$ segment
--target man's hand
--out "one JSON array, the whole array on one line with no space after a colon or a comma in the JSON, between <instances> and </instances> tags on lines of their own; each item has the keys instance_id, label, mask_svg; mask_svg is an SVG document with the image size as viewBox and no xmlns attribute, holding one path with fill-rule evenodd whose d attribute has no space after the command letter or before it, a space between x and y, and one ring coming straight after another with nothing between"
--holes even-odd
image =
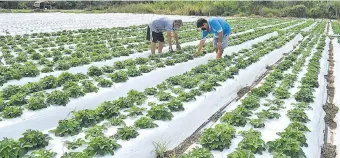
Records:
<instances>
[{"instance_id":1,"label":"man's hand","mask_svg":"<svg viewBox=\"0 0 340 158\"><path fill-rule=\"evenodd\" d=\"M181 47L178 43L176 46L176 49L181 50Z\"/></svg>"},{"instance_id":2,"label":"man's hand","mask_svg":"<svg viewBox=\"0 0 340 158\"><path fill-rule=\"evenodd\" d=\"M194 55L194 57L197 57L198 56L198 52L197 51Z\"/></svg>"}]
</instances>

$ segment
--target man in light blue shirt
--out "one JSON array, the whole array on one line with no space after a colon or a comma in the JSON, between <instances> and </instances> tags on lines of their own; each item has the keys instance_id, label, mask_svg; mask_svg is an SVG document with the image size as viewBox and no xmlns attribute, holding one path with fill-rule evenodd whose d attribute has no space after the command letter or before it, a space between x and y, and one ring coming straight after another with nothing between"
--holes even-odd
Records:
<instances>
[{"instance_id":1,"label":"man in light blue shirt","mask_svg":"<svg viewBox=\"0 0 340 158\"><path fill-rule=\"evenodd\" d=\"M178 39L177 31L183 24L182 20L172 20L164 17L155 20L150 23L147 29L147 36L146 38L149 42L150 40L151 53L154 54L155 54L156 43L158 40L158 53L162 53L164 39L163 32L167 32L167 40L169 47L170 52L174 51L173 50L171 40L172 36L171 35L172 31L173 33L176 44L176 48L179 49L181 49L179 44Z\"/></svg>"},{"instance_id":2,"label":"man in light blue shirt","mask_svg":"<svg viewBox=\"0 0 340 158\"><path fill-rule=\"evenodd\" d=\"M207 20L202 18L198 19L197 24L197 28L201 28L202 32L202 36L197 52L195 53L195 57L200 52L205 42L206 38L208 34L214 34L213 45L216 51L216 58L221 58L223 51L228 45L228 38L231 32L231 28L229 24L223 19L222 18L212 17Z\"/></svg>"}]
</instances>

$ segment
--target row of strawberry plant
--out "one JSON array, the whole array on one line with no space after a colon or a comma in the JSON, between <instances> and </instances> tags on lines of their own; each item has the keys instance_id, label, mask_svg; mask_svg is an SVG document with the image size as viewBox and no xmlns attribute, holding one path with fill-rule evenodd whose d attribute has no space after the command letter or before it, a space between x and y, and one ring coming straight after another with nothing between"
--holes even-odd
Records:
<instances>
[{"instance_id":1,"label":"row of strawberry plant","mask_svg":"<svg viewBox=\"0 0 340 158\"><path fill-rule=\"evenodd\" d=\"M15 52L19 52L23 49L28 51L27 52L23 52L18 61L16 62L21 62L26 61L32 56L33 61L38 59L41 55L39 57L39 53L40 52L46 53L44 55L53 57L58 53L48 53L48 49L58 46L60 47L58 54L72 54L74 48L80 47L85 49L79 49L81 50L96 51L91 49L91 47L97 48L97 45L103 47L110 46L109 48L113 49L117 49L121 51L126 50L135 50L139 52L147 50L148 46L148 42L145 42L144 39L145 25L137 27L132 26L127 28L99 29L95 29L95 31L89 30L89 33L72 34L73 31L62 31L64 32L72 32L67 34L63 34L59 36L48 37L51 34L47 33L41 33L47 37L36 38L30 38L28 35L24 36L9 37L0 39L0 40L4 42L2 51L5 52L5 59L9 58L7 64L13 63L12 55L8 54L12 50ZM185 23L180 32L179 31L180 36L179 37L182 42L187 42L192 40L199 35L191 23ZM72 49L62 49L64 44L69 45L73 45L71 47ZM122 46L127 44L127 49ZM40 48L38 53L34 49L39 49ZM75 41L77 43L76 47L74 46ZM8 47L4 44L8 42ZM126 39L122 39L123 36Z\"/></svg>"},{"instance_id":2,"label":"row of strawberry plant","mask_svg":"<svg viewBox=\"0 0 340 158\"><path fill-rule=\"evenodd\" d=\"M187 154L182 155L182 157L191 157L194 152L197 155L212 155L209 150L215 149L222 150L230 147L231 143L231 139L235 138L235 130L229 125L240 126L244 126L249 121L248 117L252 115L252 110L260 106L260 97L266 97L272 92L277 92L279 88L274 88L276 82L285 78L281 83L283 85L287 83L293 82L296 77L296 73L295 75L286 74L285 77L282 75L283 71L287 71L297 59L299 54L306 45L308 41L310 45L315 43L309 41L307 38L301 45L299 49L295 51L289 56L285 57L283 61L275 67L275 70L271 72L264 83L259 87L252 90L249 96L248 96L243 100L241 105L231 112L227 112L220 120L231 125L217 124L215 128L210 128L204 131L200 139L203 148L196 148L192 151ZM253 154L257 153L261 154L265 149L265 142L261 138L261 133L252 129L247 132L240 132L244 138L239 144L237 150L227 156L230 157L238 157L242 156L253 157L255 156ZM274 106L269 108L268 110L263 110L257 114L259 118L250 120L251 124L256 128L264 127L263 119L271 119L280 117L280 113L271 112L271 110L278 110L283 102L278 99L271 103L280 104L276 107ZM310 49L305 51L303 58L295 65L301 65L306 57L309 53ZM268 107L270 103L266 103ZM198 153L199 150L202 153Z\"/></svg>"},{"instance_id":3,"label":"row of strawberry plant","mask_svg":"<svg viewBox=\"0 0 340 158\"><path fill-rule=\"evenodd\" d=\"M310 131L304 124L310 121L310 120L305 112L306 110L310 110L312 108L308 105L314 102L314 98L313 92L315 92L315 89L319 87L318 81L318 77L320 70L320 65L319 61L320 61L325 44L325 36L323 35L320 40L321 41L318 46L317 50L310 61L307 68L307 72L301 81L301 85L299 91L293 96L297 102L296 106L292 109L288 111L287 115L292 123L280 134L281 138L275 140L269 143L269 150L281 156L300 157L306 157L302 151L301 147L308 146L306 142L307 140L305 133ZM301 124L298 127L297 124Z\"/></svg>"},{"instance_id":4,"label":"row of strawberry plant","mask_svg":"<svg viewBox=\"0 0 340 158\"><path fill-rule=\"evenodd\" d=\"M66 56L62 56L61 50L62 51L66 49L63 47L59 47L58 49L53 48L51 51L44 49L43 51L48 53L47 56L41 55L40 53L34 52L24 53L22 58L23 64L17 62L11 66L0 66L0 73L2 77L0 77L0 82L1 84L5 83L10 80L16 79L20 79L23 77L34 77L42 73L51 72L55 70L66 70L72 67L74 67L89 64L92 62L107 60L111 59L114 57L122 56L110 50L99 50L106 47L104 42L100 42L98 46L93 46L90 44L83 44L82 49L78 49L73 53L66 48L70 55ZM121 47L121 49L115 49L115 50L125 54L122 55L128 55L135 51L124 51L125 47ZM35 62L27 62L27 54L33 54ZM238 41L234 44L240 43L247 40L247 38L243 38L243 40ZM36 64L43 65L42 69ZM239 37L235 37L238 38L247 37L246 35ZM113 43L119 43L117 40ZM99 40L94 40L95 43ZM233 41L237 40L230 40ZM108 39L107 38L102 39Z\"/></svg>"},{"instance_id":5,"label":"row of strawberry plant","mask_svg":"<svg viewBox=\"0 0 340 158\"><path fill-rule=\"evenodd\" d=\"M89 67L88 76L83 74L78 74L74 75L70 73L66 72L57 77L51 76L46 76L39 81L26 84L22 86L11 85L3 89L1 93L2 102L0 102L0 111L9 106L19 106L24 105L31 110L37 110L46 107L51 104L61 105L65 105L71 100L68 98L76 98L84 96L86 93L97 92L100 87L111 87L113 83L123 82L127 81L129 77L139 76L143 73L147 73L158 67L163 67L166 65L173 65L176 63L183 62L193 59L192 55L187 54L182 52L191 52L196 48L192 47L187 47L179 54L175 54L167 53L162 55L161 57L166 57L164 61L156 57L129 59L121 62L117 62L112 66L105 66L101 68L95 67ZM22 113L22 109L17 107L6 108L11 111L12 114L3 116L5 118L19 117ZM53 89L59 87L63 87L63 91L56 90L49 94L41 93L36 93L44 90ZM248 35L251 37L267 33L267 31L261 33ZM121 70L114 73L115 69L120 69L128 67L127 71ZM210 53L213 49L209 44L206 48ZM104 74L108 74L109 80L104 77L94 77L103 75ZM138 69L135 64L141 64ZM95 81L96 81L99 87L95 86ZM90 79L89 75L92 76L94 80ZM82 83L79 86L77 82ZM32 94L28 99L26 98Z\"/></svg>"},{"instance_id":6,"label":"row of strawberry plant","mask_svg":"<svg viewBox=\"0 0 340 158\"><path fill-rule=\"evenodd\" d=\"M339 35L340 33L340 25L338 21L332 21L331 23L332 29L334 33L335 34Z\"/></svg>"},{"instance_id":7,"label":"row of strawberry plant","mask_svg":"<svg viewBox=\"0 0 340 158\"><path fill-rule=\"evenodd\" d=\"M169 109L172 111L184 110L182 102L186 102L195 98L195 95L201 95L200 89L204 92L213 90L219 80L225 80L225 77L230 78L237 73L239 68L235 66L228 70L224 70L225 67L230 64L230 60L223 58L224 59L211 61L206 66L202 65L180 77L185 81L184 87L188 87L189 85L198 86L189 81L189 78L193 78L197 75L206 78L206 77L211 78L211 84L204 83L197 89L192 90L193 93L181 91L175 99L174 97L161 90L163 90L174 86L167 86L163 83L156 87L160 90L153 88L149 88L144 92L130 91L127 98L121 98L112 102L106 102L101 105L95 110L83 110L74 113L74 118L69 120L61 120L58 127L53 132L59 136L74 135L80 132L82 127L89 127L98 123L98 119L110 119L110 124L119 124L121 123L120 119L125 116L120 114L119 109L125 109L130 107L131 111L138 114L139 108L134 106L134 104L141 104L145 101L146 97L145 93L150 94L156 94L159 98L159 100L171 100L168 103L160 105L153 105L149 111L147 112L149 117L142 117L134 123L141 128L149 128L156 127L150 118L160 120L172 119L172 115ZM89 146L92 139L100 139L103 141L96 141L93 146L101 146L106 142L104 137L97 134L101 135L103 128L98 126L95 126L86 130L88 134L87 138L90 138ZM114 137L118 139L128 140L137 136L138 134L134 127L124 127L118 129L118 130ZM220 69L219 77L212 75L213 78L209 77L209 74L216 74L216 68ZM105 154L111 151L106 149L101 153ZM81 153L91 154L86 151ZM173 80L170 84L176 84ZM208 73L203 76L202 72ZM261 56L259 56L257 60L254 60L255 63ZM68 153L64 155L71 154L72 153ZM100 149L94 149L97 151ZM262 56L266 54L265 52Z\"/></svg>"},{"instance_id":8,"label":"row of strawberry plant","mask_svg":"<svg viewBox=\"0 0 340 158\"><path fill-rule=\"evenodd\" d=\"M158 126L151 120L171 120L173 116L172 111L184 111L183 102L187 102L195 99L195 96L198 96L215 89L214 87L219 85L218 82L227 79L224 77L231 78L240 68L236 66L232 66L229 70L225 71L225 66L229 65L231 61L224 59L212 61L206 65L202 65L183 75L173 77L165 82L158 85L157 88L152 88L146 89L144 93L151 95L156 95L160 101L164 101L160 104L150 102L151 107L147 114L148 117L141 117L135 121L134 126L126 126L119 128L117 132L113 137L118 139L127 140L137 137L138 133L135 128L153 128ZM138 112L143 113L142 109L134 106L134 104L141 105L146 99L142 92L136 92L130 91L130 97L134 92L136 97L126 98L121 98L112 102L106 102L99 107L98 110L104 106L116 107L125 108L130 107L134 113ZM74 122L72 123L78 122L79 118L74 117L73 119L67 120L63 120L69 122L61 122L54 132L65 134L69 135L69 134L73 135L80 132L81 129L74 131L65 131L69 123ZM113 110L116 112L110 114L106 113L105 116L111 116L109 123L111 125L118 125L123 123L121 120L122 114L121 116L117 110ZM175 97L165 90L171 87L177 90L181 88L183 89L187 88L192 89L188 92L182 91ZM201 79L197 79L191 83L190 79L197 78L206 78L208 82L196 84ZM257 56L254 62L258 61L261 56ZM80 118L85 118L84 112ZM210 78L208 74L214 74ZM90 124L96 124L95 120ZM81 121L79 127L81 127L83 123ZM91 116L95 116L93 112ZM85 116L89 117L89 113ZM176 86L183 86L178 88Z\"/></svg>"}]
</instances>

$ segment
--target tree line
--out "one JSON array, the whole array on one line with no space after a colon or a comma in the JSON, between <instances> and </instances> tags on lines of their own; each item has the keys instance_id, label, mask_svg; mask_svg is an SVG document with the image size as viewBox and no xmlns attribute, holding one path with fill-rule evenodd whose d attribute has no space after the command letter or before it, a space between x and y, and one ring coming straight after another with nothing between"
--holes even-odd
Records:
<instances>
[{"instance_id":1,"label":"tree line","mask_svg":"<svg viewBox=\"0 0 340 158\"><path fill-rule=\"evenodd\" d=\"M52 3L53 9L62 10L81 10L91 12L91 11L104 12L121 12L144 13L172 14L193 15L228 16L237 15L244 16L257 15L267 17L287 17L320 18L339 18L340 6L340 2L332 1L228 1L224 2L218 1L213 1L193 2L187 1L183 2L175 1L170 2L158 1L134 2L120 1L56 1ZM0 9L31 9L35 1L0 1Z\"/></svg>"}]
</instances>

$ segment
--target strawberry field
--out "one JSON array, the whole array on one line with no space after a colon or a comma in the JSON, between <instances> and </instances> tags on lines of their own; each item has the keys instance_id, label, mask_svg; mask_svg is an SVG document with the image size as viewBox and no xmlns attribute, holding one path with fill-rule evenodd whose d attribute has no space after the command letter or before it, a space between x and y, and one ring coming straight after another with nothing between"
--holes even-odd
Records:
<instances>
[{"instance_id":1,"label":"strawberry field","mask_svg":"<svg viewBox=\"0 0 340 158\"><path fill-rule=\"evenodd\" d=\"M182 18L184 23L179 32L179 39L182 49L170 54L166 45L161 55L150 55L149 42L144 40L147 25L155 15L148 14L140 15L127 14L71 15L67 17L60 13L36 14L36 19L21 20L31 14L13 14L11 19L5 19L6 23L13 22L15 26L4 23L0 27L3 31L0 38L0 157L78 158L97 157L137 158L250 158L254 157L263 158L305 158L334 157L340 150L340 131L337 127L339 101L338 97L340 67L337 63L340 46L336 35L340 35L340 25L338 21L323 19L270 18L226 18L232 28L228 46L224 51L223 58L216 60L211 38L207 39L204 50L198 57L194 57L200 37L200 31L193 25L198 17L178 16L168 16L172 18ZM55 16L56 20L38 21L42 19ZM109 18L117 15L117 20Z\"/></svg>"}]
</instances>

